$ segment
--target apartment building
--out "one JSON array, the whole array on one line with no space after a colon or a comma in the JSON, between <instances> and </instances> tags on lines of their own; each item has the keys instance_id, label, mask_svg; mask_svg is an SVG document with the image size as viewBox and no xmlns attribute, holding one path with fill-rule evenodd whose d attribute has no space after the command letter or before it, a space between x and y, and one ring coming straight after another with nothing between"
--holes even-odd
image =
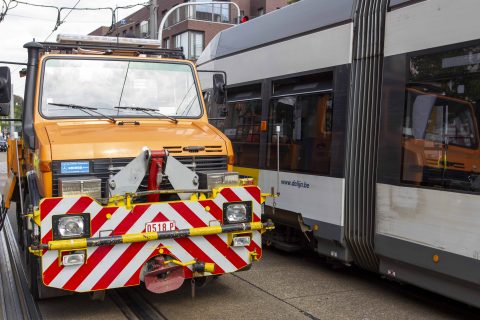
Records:
<instances>
[{"instance_id":1,"label":"apartment building","mask_svg":"<svg viewBox=\"0 0 480 320\"><path fill-rule=\"evenodd\" d=\"M102 26L91 32L89 35L108 36L130 37L143 38L149 38L149 31L150 7L142 7L142 8L130 15L120 20L112 26Z\"/></svg>"},{"instance_id":2,"label":"apartment building","mask_svg":"<svg viewBox=\"0 0 480 320\"><path fill-rule=\"evenodd\" d=\"M224 0L225 4L201 4L193 6L186 6L173 11L167 18L162 34L163 46L167 48L183 48L186 58L196 60L205 47L217 33L238 23L238 16L253 19L268 12L279 9L288 4L289 0L237 0L233 1L240 7L239 13L234 5L229 4L230 0ZM170 9L184 2L202 2L206 0L193 0L189 1L177 0L152 0L150 6L144 7L119 21L111 27L103 26L91 32L90 35L106 35L123 37L158 38L158 29L162 20Z\"/></svg>"}]
</instances>

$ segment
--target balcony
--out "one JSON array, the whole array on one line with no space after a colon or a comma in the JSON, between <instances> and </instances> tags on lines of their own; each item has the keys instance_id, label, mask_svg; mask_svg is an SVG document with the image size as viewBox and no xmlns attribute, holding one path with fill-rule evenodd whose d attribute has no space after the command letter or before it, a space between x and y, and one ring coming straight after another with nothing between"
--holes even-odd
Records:
<instances>
[{"instance_id":1,"label":"balcony","mask_svg":"<svg viewBox=\"0 0 480 320\"><path fill-rule=\"evenodd\" d=\"M182 22L188 20L195 20L211 22L218 23L231 24L235 24L235 21L231 18L230 5L228 4L211 4L206 5L188 6L179 8L172 13L167 19L164 29L169 28ZM235 18L236 21L236 15Z\"/></svg>"}]
</instances>

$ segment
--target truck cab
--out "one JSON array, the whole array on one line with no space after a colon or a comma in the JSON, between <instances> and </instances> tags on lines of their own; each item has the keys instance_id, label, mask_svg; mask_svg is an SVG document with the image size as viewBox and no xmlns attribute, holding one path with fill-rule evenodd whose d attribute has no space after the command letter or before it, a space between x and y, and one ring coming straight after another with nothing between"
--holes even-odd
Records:
<instances>
[{"instance_id":1,"label":"truck cab","mask_svg":"<svg viewBox=\"0 0 480 320\"><path fill-rule=\"evenodd\" d=\"M34 158L29 169L34 169L38 175L40 194L47 197L62 195L59 182L62 178L82 174L87 176L94 175L102 180L89 191L107 197L105 183L110 173L109 166L118 167L137 156L141 149L146 145L152 150L166 150L186 165L197 170L228 170L233 158L231 143L225 136L208 123L194 65L188 60L171 59L179 52L160 52L165 55L134 54L113 50L111 54L92 54L92 50L86 50L80 53L62 47L43 45L39 55L33 106L33 134L27 133L29 147L34 150ZM60 44L65 37L60 36Z\"/></svg>"}]
</instances>

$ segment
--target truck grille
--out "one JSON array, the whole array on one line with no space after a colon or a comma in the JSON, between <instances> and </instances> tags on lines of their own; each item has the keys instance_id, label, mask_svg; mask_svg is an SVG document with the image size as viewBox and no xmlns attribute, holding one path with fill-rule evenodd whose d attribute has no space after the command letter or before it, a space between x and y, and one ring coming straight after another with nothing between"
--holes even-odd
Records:
<instances>
[{"instance_id":1,"label":"truck grille","mask_svg":"<svg viewBox=\"0 0 480 320\"><path fill-rule=\"evenodd\" d=\"M58 184L59 178L80 176L84 177L89 176L94 176L102 180L102 196L107 198L106 189L106 184L110 174L109 167L111 166L115 169L110 173L114 174L117 173L120 169L128 164L134 158L112 158L114 159L76 160L67 160L70 161L89 161L90 163L91 172L87 174L61 174L61 161L53 161L52 164L52 196L59 196ZM177 156L176 159L194 171L202 171L227 170L227 157L223 156ZM138 191L143 191L147 190L147 176L145 176ZM168 181L164 181L161 186L161 189L172 189L172 187Z\"/></svg>"}]
</instances>

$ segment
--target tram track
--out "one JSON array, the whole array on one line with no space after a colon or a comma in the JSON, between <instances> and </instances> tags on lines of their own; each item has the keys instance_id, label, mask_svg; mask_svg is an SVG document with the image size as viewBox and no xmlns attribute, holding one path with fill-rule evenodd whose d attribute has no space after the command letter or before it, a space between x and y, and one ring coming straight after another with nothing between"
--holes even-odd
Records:
<instances>
[{"instance_id":1,"label":"tram track","mask_svg":"<svg viewBox=\"0 0 480 320\"><path fill-rule=\"evenodd\" d=\"M112 300L125 316L128 320L167 320L167 318L152 304L142 295L138 288L123 288L121 289L111 290L107 293L111 300Z\"/></svg>"},{"instance_id":2,"label":"tram track","mask_svg":"<svg viewBox=\"0 0 480 320\"><path fill-rule=\"evenodd\" d=\"M3 258L3 263L0 263L0 298L1 300L0 315L2 319L43 319L38 307L30 293L22 262L21 254L10 223L9 217L6 215L4 226L0 233L0 254Z\"/></svg>"}]
</instances>

